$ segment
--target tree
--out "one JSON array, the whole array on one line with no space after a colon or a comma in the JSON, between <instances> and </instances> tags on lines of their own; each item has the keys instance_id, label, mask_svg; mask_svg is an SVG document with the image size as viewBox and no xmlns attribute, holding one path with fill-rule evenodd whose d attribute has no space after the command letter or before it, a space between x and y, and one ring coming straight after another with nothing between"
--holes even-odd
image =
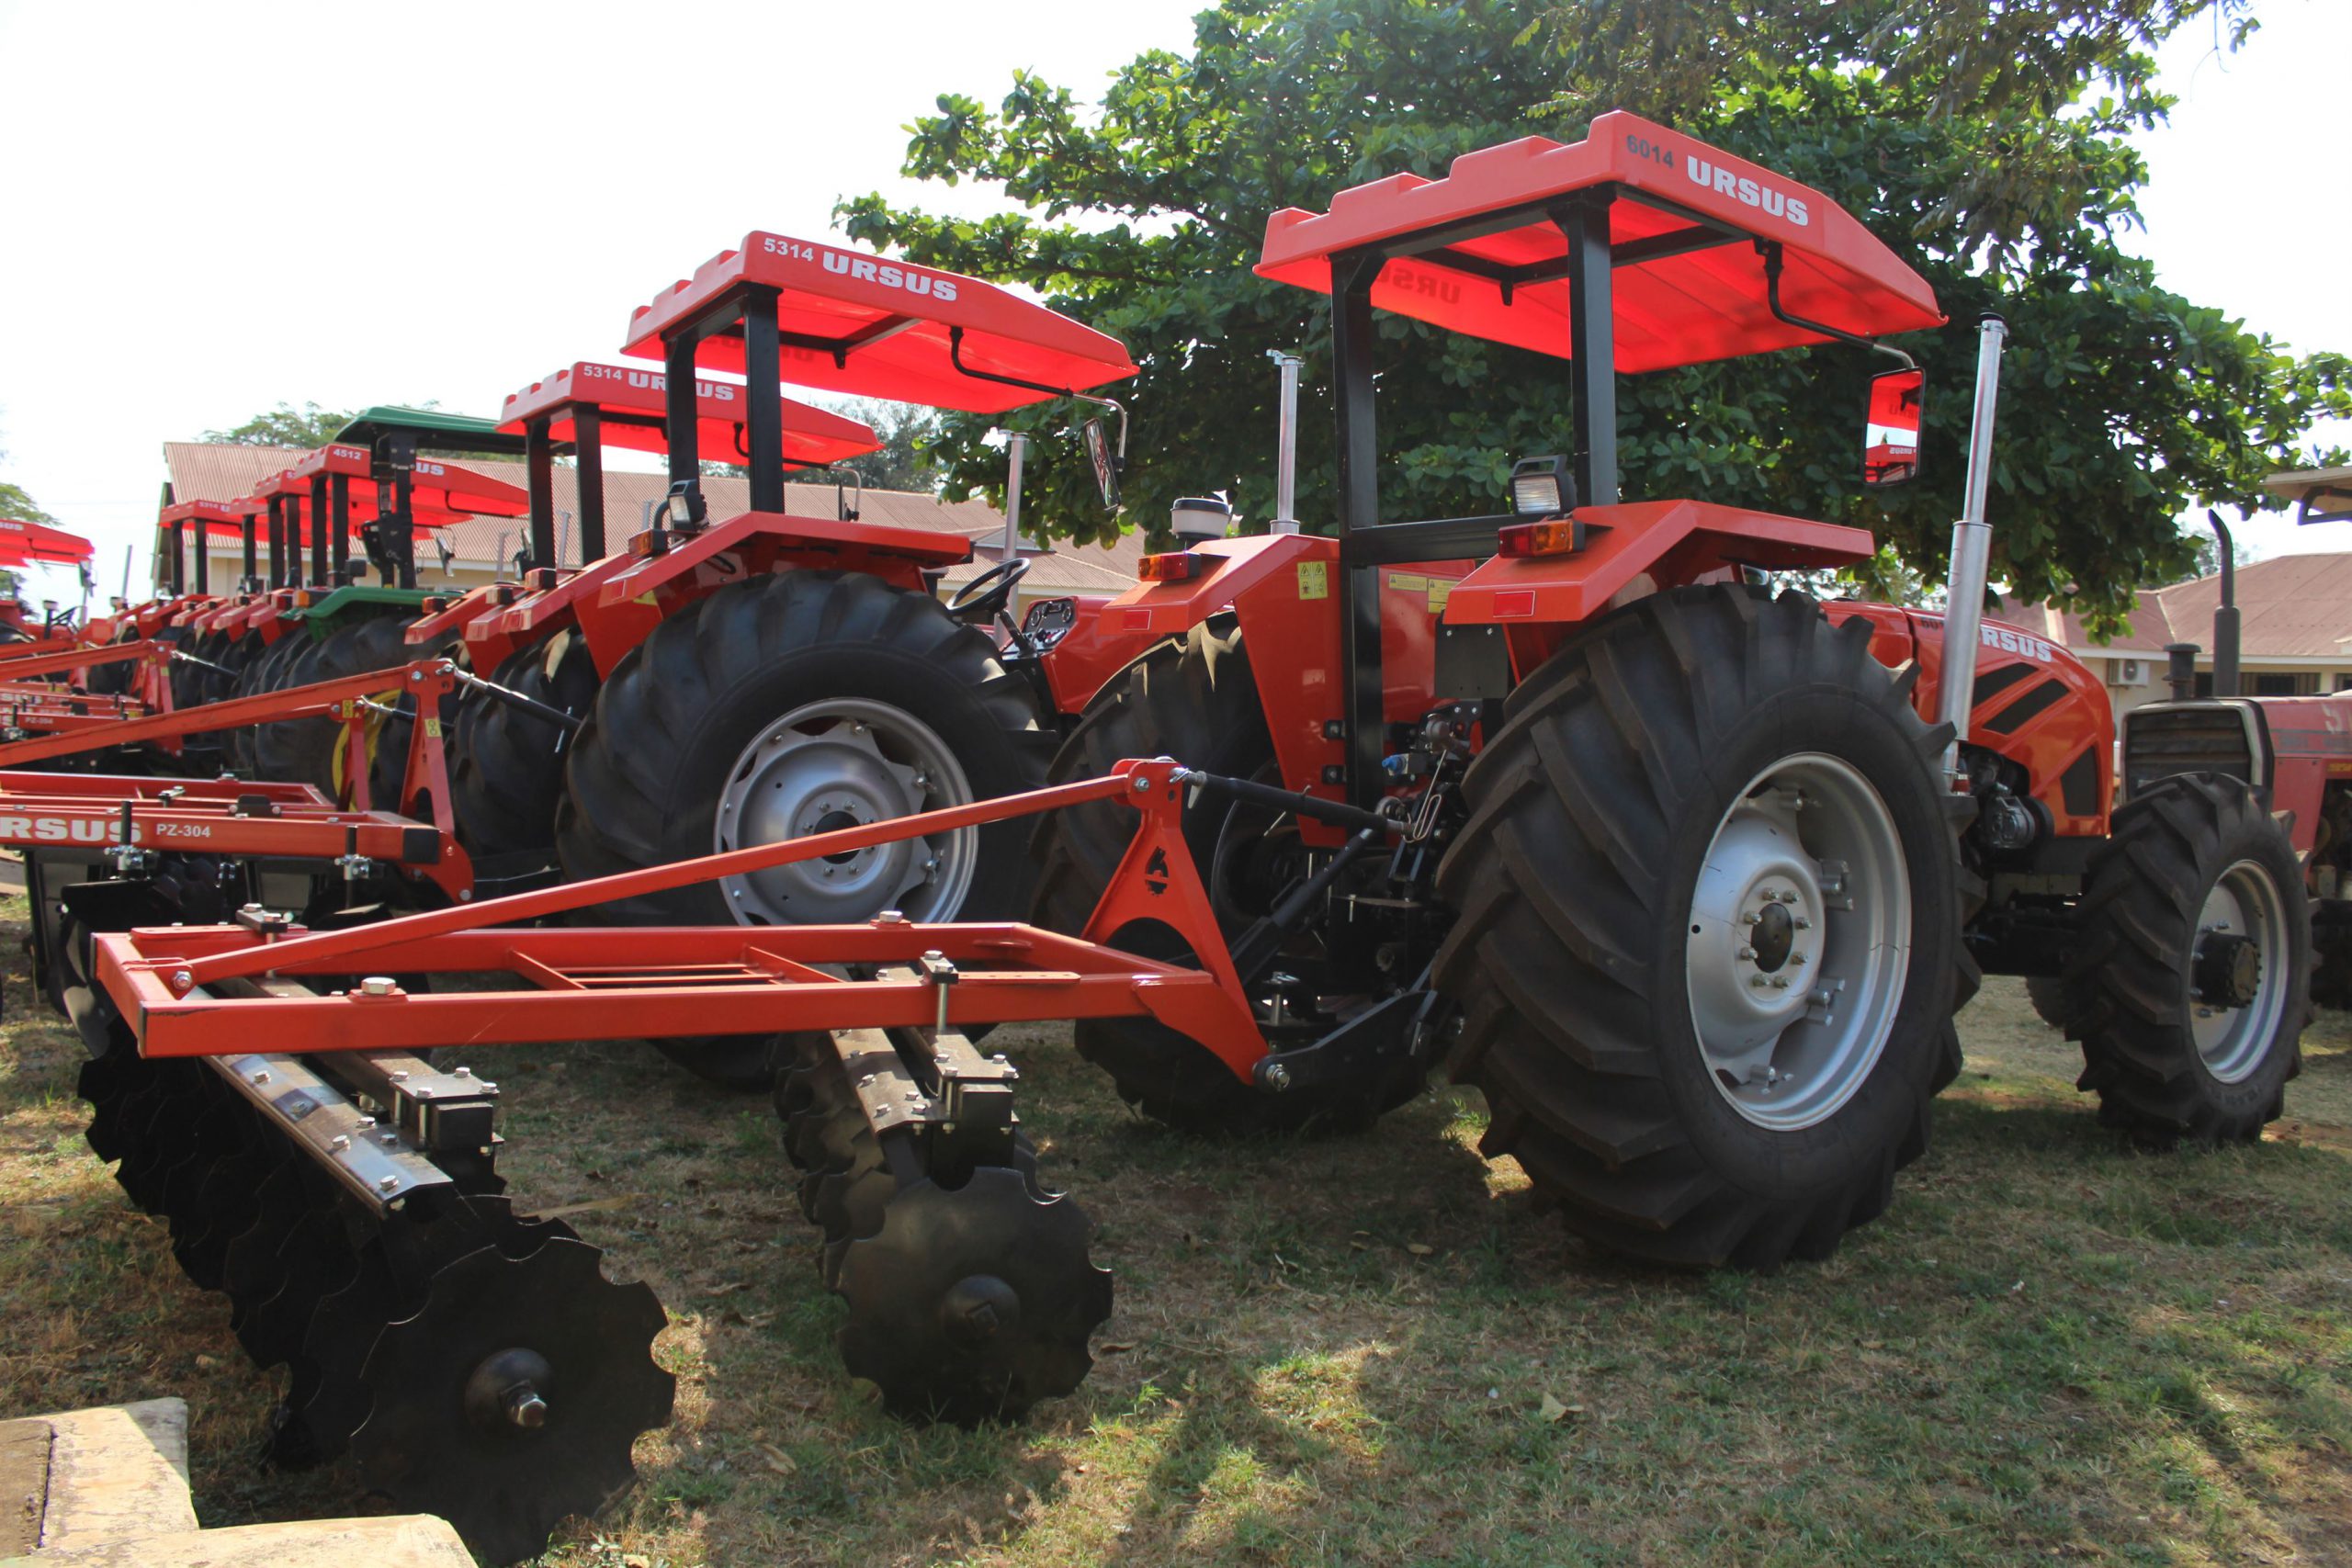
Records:
<instances>
[{"instance_id":1,"label":"tree","mask_svg":"<svg viewBox=\"0 0 2352 1568\"><path fill-rule=\"evenodd\" d=\"M937 436L939 420L929 411L907 404L846 399L831 405L834 412L868 424L885 443L878 450L844 461L837 466L857 472L867 486L877 490L935 493L941 479L929 448Z\"/></svg>"},{"instance_id":2,"label":"tree","mask_svg":"<svg viewBox=\"0 0 2352 1568\"><path fill-rule=\"evenodd\" d=\"M2248 26L2245 0L1762 0L1728 28L1715 0L1231 0L1197 17L1192 52L1151 51L1119 70L1097 109L1026 73L995 108L953 94L913 125L904 172L920 178L998 184L1027 210L971 221L856 197L837 209L852 235L933 265L1030 284L1058 308L1126 341L1141 374L1117 394L1136 411L1128 513L1154 526L1174 496L1224 488L1249 516L1272 512L1274 380L1266 350L1303 350L1300 509L1311 526L1332 491L1329 331L1322 299L1251 276L1267 215L1289 205L1320 209L1339 188L1405 171L1436 177L1457 154L1532 132L1573 139L1605 107L1641 111L1816 187L1861 219L1934 286L1951 325L1904 340L1930 373L1922 483L1865 493L1855 450L1870 355L1830 346L1623 379L1618 420L1627 495L1687 493L1870 527L1929 585L1939 581L1959 491L1978 312L1997 307L2012 323L1995 468L1995 576L2035 600L2080 583L2078 608L2111 626L2138 583L2188 561L2174 520L2193 504L2271 505L2259 476L2292 457L2315 412L2352 412L2352 365L2335 354L2299 359L2217 310L2171 294L2118 244L2146 169L2123 138L2165 113L2145 48L2218 3L2236 41ZM1567 412L1557 362L1381 317L1383 504L1393 518L1492 510L1515 456L1561 449ZM1110 533L1074 442L1034 446L1030 482L1045 528L1083 538ZM991 421L949 414L931 447L951 497L1001 484L1001 459L981 445L989 423L1048 428L1069 415L1053 405Z\"/></svg>"},{"instance_id":3,"label":"tree","mask_svg":"<svg viewBox=\"0 0 2352 1568\"><path fill-rule=\"evenodd\" d=\"M292 448L313 448L330 442L354 417L350 412L322 409L314 402L306 401L299 411L282 400L273 409L257 414L228 430L205 430L198 439L211 444L269 446Z\"/></svg>"}]
</instances>

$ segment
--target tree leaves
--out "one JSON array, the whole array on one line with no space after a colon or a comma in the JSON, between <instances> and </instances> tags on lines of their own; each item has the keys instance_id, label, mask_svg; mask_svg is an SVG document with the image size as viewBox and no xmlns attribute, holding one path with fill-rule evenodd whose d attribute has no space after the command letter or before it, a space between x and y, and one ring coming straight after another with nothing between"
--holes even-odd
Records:
<instances>
[{"instance_id":1,"label":"tree leaves","mask_svg":"<svg viewBox=\"0 0 2352 1568\"><path fill-rule=\"evenodd\" d=\"M1191 52L1149 51L1118 71L1098 106L1023 72L995 108L953 93L910 128L907 174L996 184L1027 210L981 220L943 219L865 195L836 209L851 236L936 265L1017 282L1127 344L1141 374L1115 393L1133 409L1127 523L1159 532L1173 498L1222 489L1251 520L1272 512L1275 380L1267 350L1303 353L1298 510L1310 528L1328 519L1334 477L1325 302L1251 273L1267 217L1287 205L1323 209L1339 188L1404 171L1436 177L1457 154L1532 132L1571 139L1605 107L1643 111L1818 188L1860 218L1933 284L1951 324L1904 341L1930 372L1921 483L1895 491L1861 491L1857 446L1869 355L1827 347L1622 379L1619 419L1626 495L1686 494L1872 528L1894 554L1860 576L1928 587L1939 581L1960 490L1978 312L1997 308L2013 328L2001 406L1994 573L2029 599L2066 592L2098 627L2115 626L2137 585L2187 570L2193 555L2174 520L2195 504L2272 505L2259 479L2293 460L2314 412L2352 413L2352 365L2334 353L2303 357L2160 287L2152 266L2120 249L2146 168L2124 137L2166 112L2147 51L2187 20L2218 14L2233 42L2252 26L2245 0L1762 0L1729 22L1717 0L1232 0L1198 17ZM1564 448L1568 434L1564 367L1545 357L1380 318L1382 505L1391 518L1491 511L1513 457ZM931 449L950 496L1002 491L1002 457L982 440L991 423L1035 431L1025 491L1040 530L1080 539L1110 536L1063 406L996 418L947 415Z\"/></svg>"}]
</instances>

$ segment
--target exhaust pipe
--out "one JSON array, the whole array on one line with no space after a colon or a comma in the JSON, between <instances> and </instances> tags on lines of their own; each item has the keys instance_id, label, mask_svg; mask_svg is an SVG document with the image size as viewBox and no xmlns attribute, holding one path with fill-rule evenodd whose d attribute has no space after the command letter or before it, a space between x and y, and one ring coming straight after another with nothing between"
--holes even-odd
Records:
<instances>
[{"instance_id":1,"label":"exhaust pipe","mask_svg":"<svg viewBox=\"0 0 2352 1568\"><path fill-rule=\"evenodd\" d=\"M1300 529L1295 515L1295 453L1297 417L1298 377L1303 359L1282 350L1268 350L1268 356L1275 362L1280 375L1278 412L1277 494L1275 514L1267 526L1270 534L1296 534Z\"/></svg>"},{"instance_id":2,"label":"exhaust pipe","mask_svg":"<svg viewBox=\"0 0 2352 1568\"><path fill-rule=\"evenodd\" d=\"M1943 766L1948 784L1956 789L1964 787L1964 773L1960 765L1958 746L1968 738L1974 671L1980 643L1983 603L1989 571L1990 530L1985 514L2000 360L2007 330L2003 318L1988 312L1980 319L1979 358L1973 407L1962 513L1953 527L1938 708L1938 719L1953 726L1954 739L1946 750Z\"/></svg>"}]
</instances>

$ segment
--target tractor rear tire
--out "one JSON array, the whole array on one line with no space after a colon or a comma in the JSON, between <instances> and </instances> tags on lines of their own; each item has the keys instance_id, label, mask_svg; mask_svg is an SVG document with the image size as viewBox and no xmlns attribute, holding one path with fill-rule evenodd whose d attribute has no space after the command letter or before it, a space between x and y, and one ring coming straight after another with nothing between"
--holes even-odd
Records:
<instances>
[{"instance_id":1,"label":"tractor rear tire","mask_svg":"<svg viewBox=\"0 0 2352 1568\"><path fill-rule=\"evenodd\" d=\"M314 650L316 643L308 634L298 627L286 631L276 642L264 642L258 634L249 634L246 640L254 649L240 667L232 695L240 698L266 695L284 685L287 671ZM272 777L259 771L258 749L265 727L247 723L231 733L231 756L237 768L256 778Z\"/></svg>"},{"instance_id":2,"label":"tractor rear tire","mask_svg":"<svg viewBox=\"0 0 2352 1568\"><path fill-rule=\"evenodd\" d=\"M2282 1111L2284 1085L2301 1071L2300 1037L2311 1016L2312 931L2301 869L2290 838L2245 783L2209 774L2162 779L2114 813L2112 835L2093 862L2082 908L2083 926L2065 974L2072 1036L2082 1043L2086 1067L2078 1087L2099 1094L2101 1121L2154 1145L2253 1142Z\"/></svg>"},{"instance_id":3,"label":"tractor rear tire","mask_svg":"<svg viewBox=\"0 0 2352 1568\"><path fill-rule=\"evenodd\" d=\"M1831 626L1810 597L1705 586L1653 594L1580 631L1521 687L1464 784L1470 817L1440 871L1439 890L1460 913L1435 962L1436 986L1465 1010L1451 1074L1484 1091L1492 1118L1481 1151L1515 1156L1543 1201L1595 1244L1661 1266L1765 1268L1830 1256L1847 1232L1887 1208L1895 1172L1926 1151L1932 1096L1959 1068L1954 1016L1969 969L1961 943L1958 833L1968 809L1941 790L1937 766L1950 729L1923 723L1910 701L1915 670L1893 672L1871 659L1867 622Z\"/></svg>"},{"instance_id":4,"label":"tractor rear tire","mask_svg":"<svg viewBox=\"0 0 2352 1568\"><path fill-rule=\"evenodd\" d=\"M1272 740L1236 616L1224 614L1144 652L1097 694L1056 756L1047 781L1056 784L1102 775L1123 759L1167 756L1207 772L1250 779L1273 762ZM1138 1113L1186 1134L1234 1135L1359 1131L1421 1089L1426 1077L1418 1063L1387 1077L1333 1089L1266 1093L1245 1082L1204 1045L1147 1017L1080 1020L1073 1030L1079 1055L1109 1074L1119 1095ZM1134 809L1113 800L1068 808L1038 818L1030 850L1039 870L1031 921L1046 929L1073 933L1083 929L1136 832ZM1218 886L1213 865L1227 806L1197 798L1183 809L1182 827L1204 886ZM1228 940L1258 911L1218 909ZM1190 955L1165 952L1151 955L1180 960Z\"/></svg>"},{"instance_id":5,"label":"tractor rear tire","mask_svg":"<svg viewBox=\"0 0 2352 1568\"><path fill-rule=\"evenodd\" d=\"M406 662L411 656L403 641L406 620L395 615L376 615L345 625L265 673L272 691L340 678ZM338 797L345 766L346 728L332 717L308 717L258 726L253 745L256 776L266 781L311 784ZM378 751L387 745L395 721L371 715L367 724L368 755L361 765L371 766ZM371 806L379 809L397 810L396 801L371 796ZM377 694L379 701L401 701L401 694L395 688ZM399 740L405 747L405 724Z\"/></svg>"},{"instance_id":6,"label":"tractor rear tire","mask_svg":"<svg viewBox=\"0 0 2352 1568\"><path fill-rule=\"evenodd\" d=\"M565 879L577 880L711 854L718 850L1033 789L1042 782L1052 744L1023 679L1004 670L988 636L948 616L936 600L862 573L797 569L728 585L661 625L616 666L571 745L555 831ZM625 924L795 924L864 919L889 907L923 920L1016 919L1027 905L1026 824L1017 819L960 833L922 850L860 852L856 859L695 885L605 905L584 918ZM766 1090L797 1056L792 1036L768 1034L669 1041L662 1048L699 1076L734 1089ZM781 834L762 822L764 802L787 802Z\"/></svg>"},{"instance_id":7,"label":"tractor rear tire","mask_svg":"<svg viewBox=\"0 0 2352 1568\"><path fill-rule=\"evenodd\" d=\"M565 763L573 736L548 721L492 694L477 691L469 693L459 705L450 750L451 800L460 840L477 862L505 855L554 851L556 809L563 793ZM567 629L505 660L492 677L498 684L582 719L593 709L601 682L584 638L576 629Z\"/></svg>"}]
</instances>

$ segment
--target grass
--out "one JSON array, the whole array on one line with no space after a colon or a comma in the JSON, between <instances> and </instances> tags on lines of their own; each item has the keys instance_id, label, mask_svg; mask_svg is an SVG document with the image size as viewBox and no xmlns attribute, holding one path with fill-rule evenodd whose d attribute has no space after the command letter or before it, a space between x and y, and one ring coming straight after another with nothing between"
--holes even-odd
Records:
<instances>
[{"instance_id":1,"label":"grass","mask_svg":"<svg viewBox=\"0 0 2352 1568\"><path fill-rule=\"evenodd\" d=\"M2283 1121L2258 1148L2148 1157L2098 1129L2065 1043L2033 1020L2017 983L1993 981L1962 1019L1970 1071L1939 1105L1935 1150L1901 1180L1894 1208L1829 1262L1762 1277L1661 1277L1589 1253L1533 1209L1515 1168L1479 1160L1476 1099L1434 1094L1359 1140L1210 1147L1136 1122L1053 1029L1000 1037L1026 1066L1024 1113L1052 1178L1087 1204L1121 1292L1089 1383L1016 1429L914 1430L882 1416L840 1376L830 1344L839 1308L820 1289L767 1108L698 1086L639 1047L485 1053L508 1093L506 1172L526 1206L610 1202L572 1221L619 1276L651 1280L673 1314L656 1353L680 1378L676 1422L639 1443L641 1484L605 1518L560 1535L547 1564L973 1563L2352 1562L2352 1019L2323 1013ZM158 1224L135 1215L80 1139L76 1041L39 1008L17 958L0 1022L0 1414L175 1393L194 1406L193 1489L208 1525L353 1511L349 1473L271 1474L252 1460L276 1385L235 1350L223 1302L179 1278Z\"/></svg>"}]
</instances>

